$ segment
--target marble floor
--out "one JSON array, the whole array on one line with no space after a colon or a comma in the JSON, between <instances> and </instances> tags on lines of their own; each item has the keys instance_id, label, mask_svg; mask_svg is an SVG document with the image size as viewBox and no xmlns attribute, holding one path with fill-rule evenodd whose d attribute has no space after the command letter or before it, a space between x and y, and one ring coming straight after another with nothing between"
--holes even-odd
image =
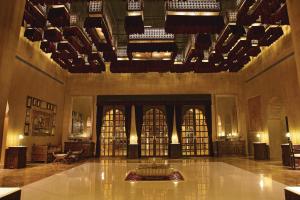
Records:
<instances>
[{"instance_id":1,"label":"marble floor","mask_svg":"<svg viewBox=\"0 0 300 200\"><path fill-rule=\"evenodd\" d=\"M67 170L80 165L84 163L84 161L81 162L69 164L55 163L43 164L37 163L31 164L33 163L27 164L27 168L19 169L1 169L0 167L0 187L21 187L40 180L53 175Z\"/></svg>"},{"instance_id":2,"label":"marble floor","mask_svg":"<svg viewBox=\"0 0 300 200\"><path fill-rule=\"evenodd\" d=\"M185 160L162 160L157 162L167 162L182 173L185 179L184 181L175 182L171 181L129 182L124 181L127 172L135 168L140 163L152 161L147 160L132 161L120 160L104 160L89 162L83 164L61 172L22 187L22 200L70 200L94 200L98 199L131 200L137 199L154 200L166 200L170 199L193 200L201 199L218 200L222 199L265 200L280 200L284 199L284 190L285 185L276 181L262 173L257 173L234 166L221 160L201 159L187 159ZM229 158L227 162L233 162Z\"/></svg>"}]
</instances>

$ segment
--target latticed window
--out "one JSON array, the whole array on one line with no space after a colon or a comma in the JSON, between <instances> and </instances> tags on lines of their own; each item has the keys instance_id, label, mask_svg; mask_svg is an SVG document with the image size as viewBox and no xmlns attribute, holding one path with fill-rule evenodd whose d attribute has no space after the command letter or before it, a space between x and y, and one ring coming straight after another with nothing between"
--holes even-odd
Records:
<instances>
[{"instance_id":1,"label":"latticed window","mask_svg":"<svg viewBox=\"0 0 300 200\"><path fill-rule=\"evenodd\" d=\"M128 9L129 11L142 10L142 1L140 0L128 0Z\"/></svg>"},{"instance_id":2,"label":"latticed window","mask_svg":"<svg viewBox=\"0 0 300 200\"><path fill-rule=\"evenodd\" d=\"M73 25L78 24L76 23L80 20L78 20L78 16L76 15L70 15L70 24Z\"/></svg>"},{"instance_id":3,"label":"latticed window","mask_svg":"<svg viewBox=\"0 0 300 200\"><path fill-rule=\"evenodd\" d=\"M168 9L172 10L218 10L222 7L220 7L220 3L215 1L215 0L189 0L185 1L168 1Z\"/></svg>"},{"instance_id":4,"label":"latticed window","mask_svg":"<svg viewBox=\"0 0 300 200\"><path fill-rule=\"evenodd\" d=\"M90 1L89 6L89 12L92 13L101 13L102 11L102 0L100 1Z\"/></svg>"},{"instance_id":5,"label":"latticed window","mask_svg":"<svg viewBox=\"0 0 300 200\"><path fill-rule=\"evenodd\" d=\"M171 40L175 39L175 35L173 34L166 33L164 28L145 28L145 30L143 34L131 34L129 35L129 39L137 40L140 39L171 39Z\"/></svg>"},{"instance_id":6,"label":"latticed window","mask_svg":"<svg viewBox=\"0 0 300 200\"><path fill-rule=\"evenodd\" d=\"M237 21L237 12L229 11L231 12L227 12L226 16L225 20L226 18L226 23L235 22Z\"/></svg>"},{"instance_id":7,"label":"latticed window","mask_svg":"<svg viewBox=\"0 0 300 200\"><path fill-rule=\"evenodd\" d=\"M106 109L105 113L104 113L102 126L101 131L101 156L127 156L127 141L125 125L125 121L124 108L114 107L112 108Z\"/></svg>"},{"instance_id":8,"label":"latticed window","mask_svg":"<svg viewBox=\"0 0 300 200\"><path fill-rule=\"evenodd\" d=\"M204 156L209 155L209 139L208 128L205 115L203 111L201 109L195 108L191 108L187 110L186 110L184 114L182 128L182 155L185 156Z\"/></svg>"}]
</instances>

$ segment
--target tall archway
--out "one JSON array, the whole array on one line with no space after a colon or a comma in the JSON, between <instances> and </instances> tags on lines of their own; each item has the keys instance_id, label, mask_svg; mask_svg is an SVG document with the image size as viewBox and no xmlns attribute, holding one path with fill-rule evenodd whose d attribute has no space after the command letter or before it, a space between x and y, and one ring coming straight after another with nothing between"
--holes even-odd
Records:
<instances>
[{"instance_id":1,"label":"tall archway","mask_svg":"<svg viewBox=\"0 0 300 200\"><path fill-rule=\"evenodd\" d=\"M125 126L125 118L124 111L120 108L116 108L114 107L109 109L104 113L103 119L100 142L101 148L100 155L103 156L118 156L122 157L123 156L127 156L127 140Z\"/></svg>"},{"instance_id":2,"label":"tall archway","mask_svg":"<svg viewBox=\"0 0 300 200\"><path fill-rule=\"evenodd\" d=\"M168 129L166 121L166 116L164 112L158 108L150 108L144 112L143 119L142 131L141 136L141 156L146 157L153 157L157 156L159 157L164 156L168 156Z\"/></svg>"},{"instance_id":3,"label":"tall archway","mask_svg":"<svg viewBox=\"0 0 300 200\"><path fill-rule=\"evenodd\" d=\"M195 108L189 108L184 112L182 128L182 134L181 138L182 144L182 155L185 156L207 156L210 154L209 143L209 139L208 126L206 121L206 117L204 113L201 109Z\"/></svg>"},{"instance_id":4,"label":"tall archway","mask_svg":"<svg viewBox=\"0 0 300 200\"><path fill-rule=\"evenodd\" d=\"M281 160L281 149L280 147L282 143L286 143L287 142L285 136L286 131L285 122L285 113L282 100L281 99L277 97L273 97L269 102L267 109L267 115L268 113L267 119L268 133L269 137L270 157L271 160Z\"/></svg>"}]
</instances>

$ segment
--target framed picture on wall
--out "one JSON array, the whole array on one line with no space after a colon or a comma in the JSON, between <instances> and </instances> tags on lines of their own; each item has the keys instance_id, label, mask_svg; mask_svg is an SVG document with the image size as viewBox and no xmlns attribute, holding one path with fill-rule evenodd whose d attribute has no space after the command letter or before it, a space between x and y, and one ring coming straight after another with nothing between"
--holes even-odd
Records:
<instances>
[{"instance_id":1,"label":"framed picture on wall","mask_svg":"<svg viewBox=\"0 0 300 200\"><path fill-rule=\"evenodd\" d=\"M27 97L27 107L25 115L24 135L41 136L52 136L55 134L56 114L53 110L54 105L45 101L32 97Z\"/></svg>"}]
</instances>

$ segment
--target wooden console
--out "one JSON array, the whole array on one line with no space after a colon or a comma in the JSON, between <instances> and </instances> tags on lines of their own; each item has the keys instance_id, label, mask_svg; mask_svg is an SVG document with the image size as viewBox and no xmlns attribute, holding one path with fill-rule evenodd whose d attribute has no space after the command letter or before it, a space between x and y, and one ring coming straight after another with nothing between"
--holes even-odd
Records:
<instances>
[{"instance_id":1,"label":"wooden console","mask_svg":"<svg viewBox=\"0 0 300 200\"><path fill-rule=\"evenodd\" d=\"M15 146L13 147L9 147L9 148L5 150L5 159L4 168L7 169L14 169L25 168L27 160L26 161L27 147L25 146Z\"/></svg>"},{"instance_id":2,"label":"wooden console","mask_svg":"<svg viewBox=\"0 0 300 200\"><path fill-rule=\"evenodd\" d=\"M53 145L50 144L46 145L33 145L32 147L32 151L31 158L32 162L42 162L46 163L54 161L53 160L53 153L58 153L62 152L62 149L60 145Z\"/></svg>"},{"instance_id":3,"label":"wooden console","mask_svg":"<svg viewBox=\"0 0 300 200\"><path fill-rule=\"evenodd\" d=\"M214 152L215 156L245 156L246 153L245 148L245 141L243 140L229 141L229 140L227 141L215 141L214 144Z\"/></svg>"}]
</instances>

